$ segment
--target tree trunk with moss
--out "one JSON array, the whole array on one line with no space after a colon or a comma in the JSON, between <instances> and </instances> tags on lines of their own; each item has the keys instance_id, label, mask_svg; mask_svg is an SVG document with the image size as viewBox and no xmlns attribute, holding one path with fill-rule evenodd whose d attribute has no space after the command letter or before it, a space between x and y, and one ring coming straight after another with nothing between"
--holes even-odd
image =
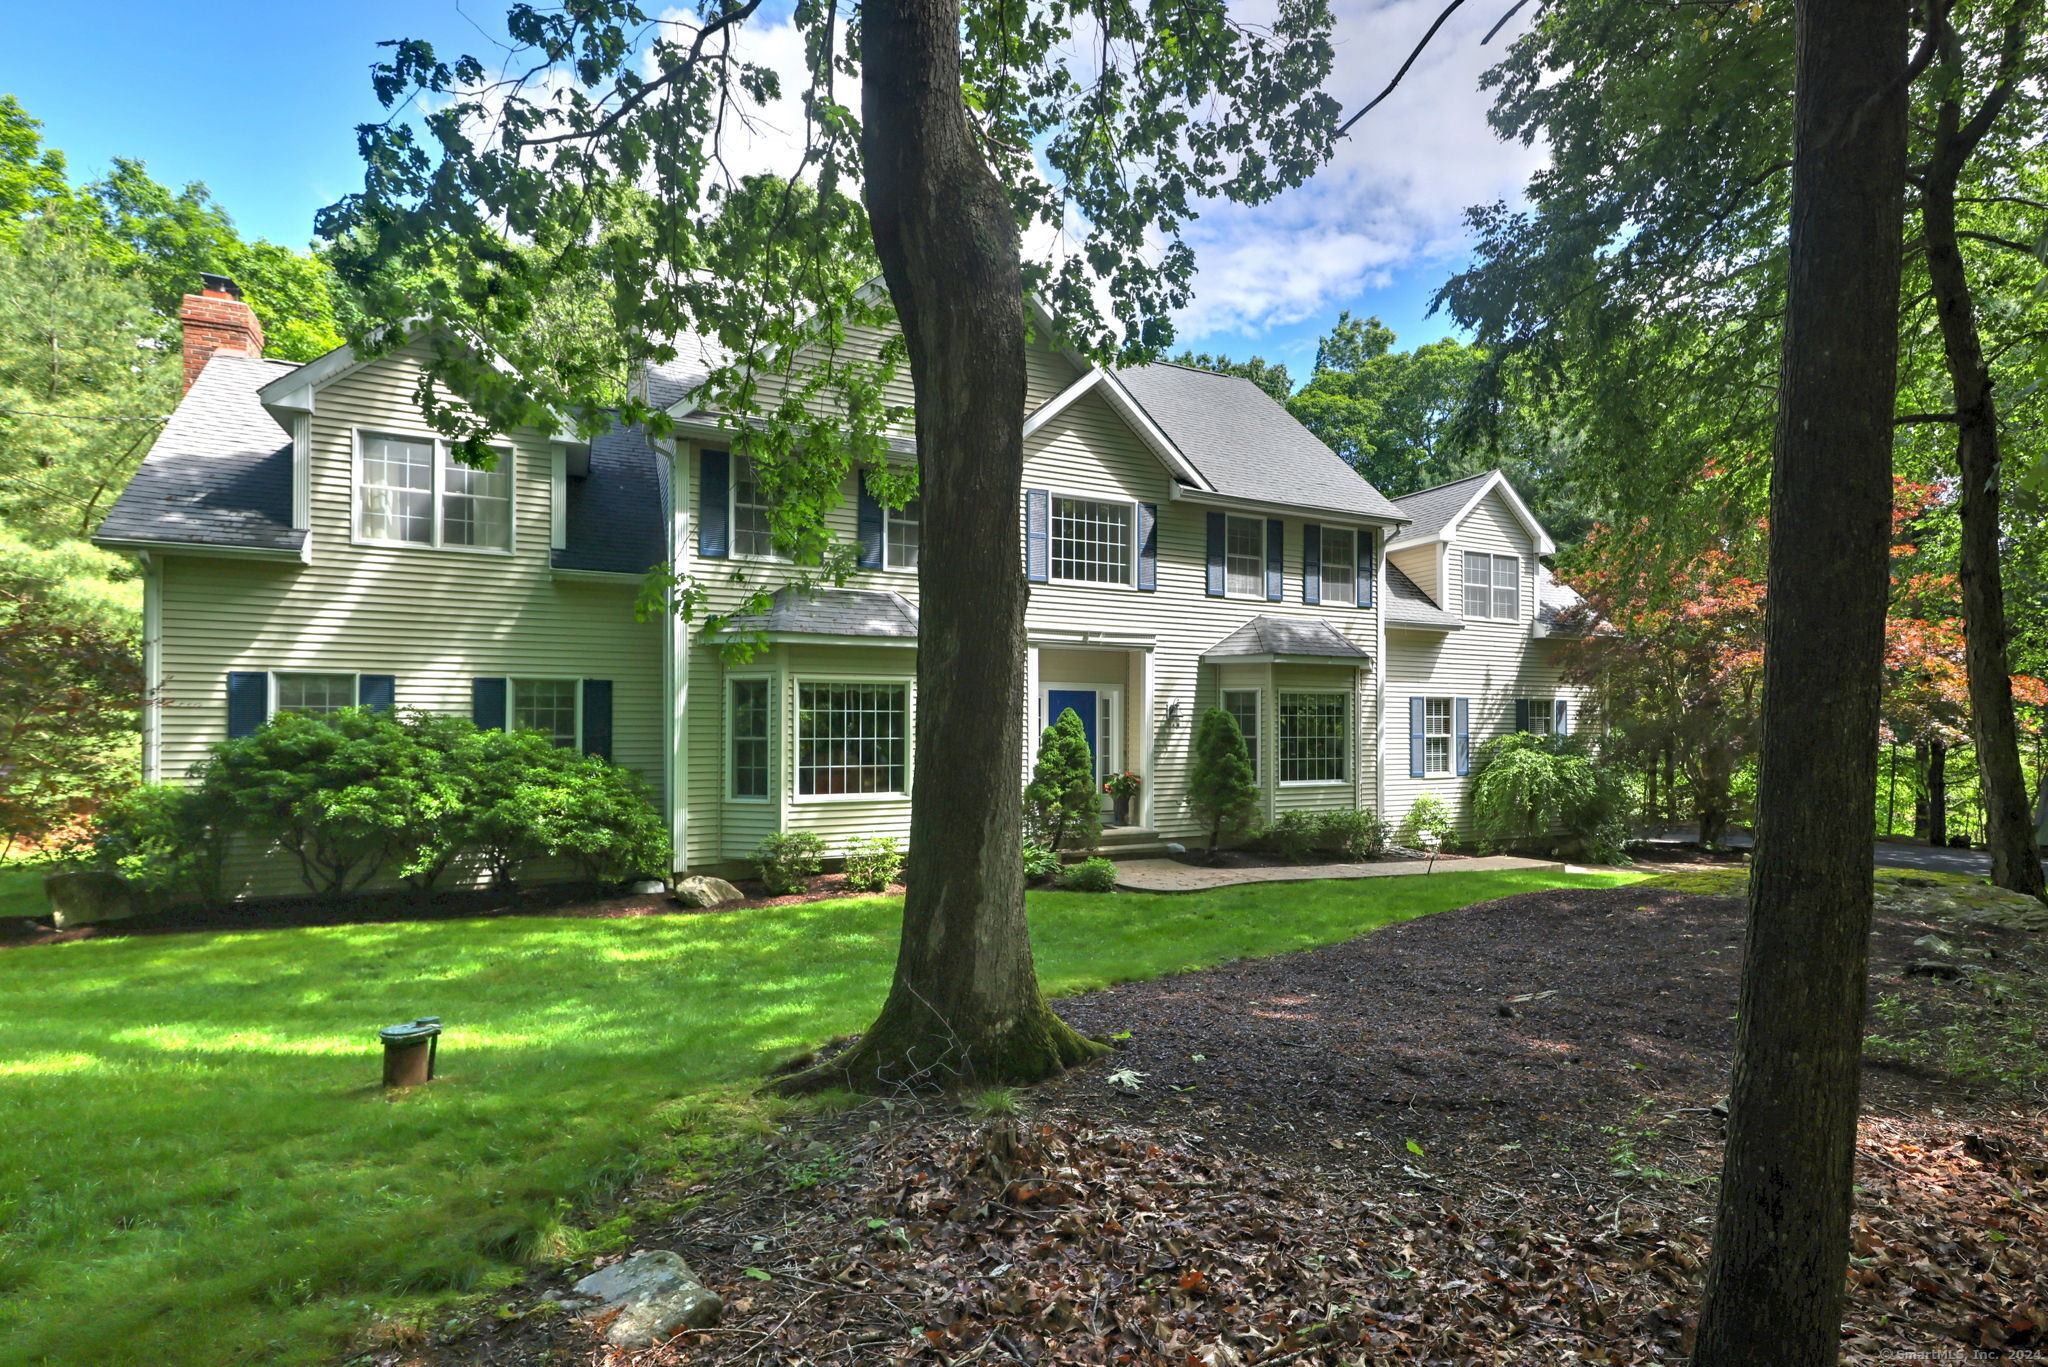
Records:
<instances>
[{"instance_id":1,"label":"tree trunk with moss","mask_svg":"<svg viewBox=\"0 0 2048 1367\"><path fill-rule=\"evenodd\" d=\"M946 760L916 764L902 937L892 988L877 1020L848 1053L787 1083L788 1090L942 1088L1038 1081L1102 1051L1056 1017L1037 983L1028 934L1021 854L1026 583L1019 546L1027 363L1019 241L1009 200L974 143L961 98L958 0L871 0L862 10L864 190L874 237L906 342L915 395L922 520L916 755Z\"/></svg>"}]
</instances>

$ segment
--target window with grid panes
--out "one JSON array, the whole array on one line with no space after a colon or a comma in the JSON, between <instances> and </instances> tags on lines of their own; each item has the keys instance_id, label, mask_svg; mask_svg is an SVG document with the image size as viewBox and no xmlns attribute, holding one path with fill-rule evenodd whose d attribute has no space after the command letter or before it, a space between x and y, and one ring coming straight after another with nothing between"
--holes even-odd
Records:
<instances>
[{"instance_id":1,"label":"window with grid panes","mask_svg":"<svg viewBox=\"0 0 2048 1367\"><path fill-rule=\"evenodd\" d=\"M748 678L731 681L731 789L734 798L767 798L770 794L770 679Z\"/></svg>"},{"instance_id":2,"label":"window with grid panes","mask_svg":"<svg viewBox=\"0 0 2048 1367\"><path fill-rule=\"evenodd\" d=\"M1225 555L1226 594L1233 596L1265 597L1265 527L1261 519L1231 516L1226 520Z\"/></svg>"},{"instance_id":3,"label":"window with grid panes","mask_svg":"<svg viewBox=\"0 0 2048 1367\"><path fill-rule=\"evenodd\" d=\"M1513 620L1519 616L1519 592L1521 565L1519 558L1468 551L1464 557L1464 589L1465 617Z\"/></svg>"},{"instance_id":4,"label":"window with grid panes","mask_svg":"<svg viewBox=\"0 0 2048 1367\"><path fill-rule=\"evenodd\" d=\"M1451 768L1454 702L1449 698L1428 698L1424 704L1424 767L1427 774L1448 774Z\"/></svg>"},{"instance_id":5,"label":"window with grid panes","mask_svg":"<svg viewBox=\"0 0 2048 1367\"><path fill-rule=\"evenodd\" d=\"M311 715L325 715L357 704L357 680L354 674L279 673L273 675L274 710L278 712L296 712Z\"/></svg>"},{"instance_id":6,"label":"window with grid panes","mask_svg":"<svg viewBox=\"0 0 2048 1367\"><path fill-rule=\"evenodd\" d=\"M414 545L506 549L511 546L512 452L499 452L493 470L476 469L456 461L444 443L366 434L361 437L360 471L357 489L357 534L361 539Z\"/></svg>"},{"instance_id":7,"label":"window with grid panes","mask_svg":"<svg viewBox=\"0 0 2048 1367\"><path fill-rule=\"evenodd\" d=\"M777 557L769 517L769 505L758 479L758 474L751 459L735 454L731 458L730 472L732 554L744 556Z\"/></svg>"},{"instance_id":8,"label":"window with grid panes","mask_svg":"<svg viewBox=\"0 0 2048 1367\"><path fill-rule=\"evenodd\" d=\"M510 721L513 730L534 730L548 736L558 748L574 748L579 743L578 726L578 701L580 686L576 680L514 678L510 682Z\"/></svg>"},{"instance_id":9,"label":"window with grid panes","mask_svg":"<svg viewBox=\"0 0 2048 1367\"><path fill-rule=\"evenodd\" d=\"M913 499L900 509L885 509L886 526L885 533L887 567L894 569L915 569L918 564L920 537L920 508L918 500Z\"/></svg>"},{"instance_id":10,"label":"window with grid panes","mask_svg":"<svg viewBox=\"0 0 2048 1367\"><path fill-rule=\"evenodd\" d=\"M1258 690L1225 690L1222 694L1222 707L1237 723L1245 739L1248 756L1255 776L1258 772L1259 694Z\"/></svg>"},{"instance_id":11,"label":"window with grid panes","mask_svg":"<svg viewBox=\"0 0 2048 1367\"><path fill-rule=\"evenodd\" d=\"M1357 533L1351 529L1324 527L1322 531L1322 574L1321 597L1326 603L1355 604L1357 594Z\"/></svg>"},{"instance_id":12,"label":"window with grid panes","mask_svg":"<svg viewBox=\"0 0 2048 1367\"><path fill-rule=\"evenodd\" d=\"M1552 735L1555 731L1555 704L1553 699L1530 698L1525 700L1528 717L1528 732L1541 735Z\"/></svg>"},{"instance_id":13,"label":"window with grid panes","mask_svg":"<svg viewBox=\"0 0 2048 1367\"><path fill-rule=\"evenodd\" d=\"M1277 708L1278 778L1279 782L1341 782L1346 777L1346 695L1334 693L1281 693Z\"/></svg>"},{"instance_id":14,"label":"window with grid panes","mask_svg":"<svg viewBox=\"0 0 2048 1367\"><path fill-rule=\"evenodd\" d=\"M798 687L796 790L800 796L906 793L907 717L907 684L801 683Z\"/></svg>"},{"instance_id":15,"label":"window with grid panes","mask_svg":"<svg viewBox=\"0 0 2048 1367\"><path fill-rule=\"evenodd\" d=\"M1131 506L1127 504L1061 497L1052 499L1051 552L1053 578L1081 582L1123 584L1131 581Z\"/></svg>"}]
</instances>

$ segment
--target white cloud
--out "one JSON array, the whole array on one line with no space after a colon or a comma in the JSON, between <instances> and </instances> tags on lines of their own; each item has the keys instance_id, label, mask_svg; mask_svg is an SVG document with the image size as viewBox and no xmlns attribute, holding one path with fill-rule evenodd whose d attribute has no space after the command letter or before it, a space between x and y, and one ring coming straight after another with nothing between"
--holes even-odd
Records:
<instances>
[{"instance_id":1,"label":"white cloud","mask_svg":"<svg viewBox=\"0 0 2048 1367\"><path fill-rule=\"evenodd\" d=\"M1316 179L1264 206L1215 203L1186 233L1199 263L1193 304L1174 320L1183 335L1256 334L1330 313L1339 302L1388 282L1394 273L1443 263L1468 247L1462 214L1470 205L1515 197L1546 156L1543 148L1499 141L1485 118L1492 96L1478 88L1480 74L1500 59L1520 25L1511 26L1484 48L1478 41L1500 16L1480 10L1455 14L1389 98L1360 122ZM1380 91L1442 8L1442 0L1354 0L1336 5L1337 68L1330 87L1350 112Z\"/></svg>"}]
</instances>

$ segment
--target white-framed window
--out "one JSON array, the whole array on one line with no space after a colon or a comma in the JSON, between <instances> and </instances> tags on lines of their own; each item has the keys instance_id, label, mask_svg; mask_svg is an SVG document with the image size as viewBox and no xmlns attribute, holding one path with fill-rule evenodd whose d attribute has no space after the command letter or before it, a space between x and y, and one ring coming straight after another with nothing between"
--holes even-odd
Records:
<instances>
[{"instance_id":1,"label":"white-framed window","mask_svg":"<svg viewBox=\"0 0 2048 1367\"><path fill-rule=\"evenodd\" d=\"M1225 525L1225 595L1262 598L1266 596L1265 571L1265 524L1261 518L1229 516Z\"/></svg>"},{"instance_id":2,"label":"white-framed window","mask_svg":"<svg viewBox=\"0 0 2048 1367\"><path fill-rule=\"evenodd\" d=\"M581 683L578 679L509 678L509 722L512 730L534 730L546 735L560 748L577 748L581 741Z\"/></svg>"},{"instance_id":3,"label":"white-framed window","mask_svg":"<svg viewBox=\"0 0 2048 1367\"><path fill-rule=\"evenodd\" d=\"M767 677L736 677L729 681L729 714L730 797L741 800L766 800L772 793L772 680Z\"/></svg>"},{"instance_id":4,"label":"white-framed window","mask_svg":"<svg viewBox=\"0 0 2048 1367\"><path fill-rule=\"evenodd\" d=\"M1543 698L1530 698L1523 701L1527 712L1527 729L1530 733L1547 736L1555 734L1555 703L1553 699Z\"/></svg>"},{"instance_id":5,"label":"white-framed window","mask_svg":"<svg viewBox=\"0 0 2048 1367\"><path fill-rule=\"evenodd\" d=\"M1054 495L1051 500L1051 579L1063 581L1126 585L1133 582L1132 552L1134 504Z\"/></svg>"},{"instance_id":6,"label":"white-framed window","mask_svg":"<svg viewBox=\"0 0 2048 1367\"><path fill-rule=\"evenodd\" d=\"M1446 775L1451 773L1454 729L1454 699L1446 698L1425 698L1423 723L1424 743L1424 772L1428 775Z\"/></svg>"},{"instance_id":7,"label":"white-framed window","mask_svg":"<svg viewBox=\"0 0 2048 1367\"><path fill-rule=\"evenodd\" d=\"M1517 557L1467 551L1464 556L1464 613L1465 617L1513 620L1520 616L1519 593L1522 561Z\"/></svg>"},{"instance_id":8,"label":"white-framed window","mask_svg":"<svg viewBox=\"0 0 2048 1367\"><path fill-rule=\"evenodd\" d=\"M270 713L292 712L316 716L330 714L358 704L358 676L353 673L322 673L280 672L271 674Z\"/></svg>"},{"instance_id":9,"label":"white-framed window","mask_svg":"<svg viewBox=\"0 0 2048 1367\"><path fill-rule=\"evenodd\" d=\"M913 570L917 568L920 548L920 524L921 512L919 500L913 498L900 509L884 509L885 531L885 566L895 570Z\"/></svg>"},{"instance_id":10,"label":"white-framed window","mask_svg":"<svg viewBox=\"0 0 2048 1367\"><path fill-rule=\"evenodd\" d=\"M1280 783L1336 783L1345 781L1348 773L1348 695L1340 691L1285 692L1279 693L1276 724L1278 777Z\"/></svg>"},{"instance_id":11,"label":"white-framed window","mask_svg":"<svg viewBox=\"0 0 2048 1367\"><path fill-rule=\"evenodd\" d=\"M1258 750L1261 691L1253 689L1248 690L1230 689L1221 691L1221 706L1237 723L1245 739L1248 754L1255 776L1258 771Z\"/></svg>"},{"instance_id":12,"label":"white-framed window","mask_svg":"<svg viewBox=\"0 0 2048 1367\"><path fill-rule=\"evenodd\" d=\"M1326 603L1355 604L1357 599L1358 561L1358 534L1354 529L1324 526L1321 533L1322 543L1321 600Z\"/></svg>"},{"instance_id":13,"label":"white-framed window","mask_svg":"<svg viewBox=\"0 0 2048 1367\"><path fill-rule=\"evenodd\" d=\"M480 470L457 462L447 441L359 431L355 504L355 537L362 542L422 547L509 551L513 546L514 451L498 448L495 468Z\"/></svg>"},{"instance_id":14,"label":"white-framed window","mask_svg":"<svg viewBox=\"0 0 2048 1367\"><path fill-rule=\"evenodd\" d=\"M907 796L907 760L909 736L909 684L903 682L798 681L797 688L795 791L798 797L875 796Z\"/></svg>"},{"instance_id":15,"label":"white-framed window","mask_svg":"<svg viewBox=\"0 0 2048 1367\"><path fill-rule=\"evenodd\" d=\"M730 504L731 555L744 557L786 559L774 546L769 512L770 506L758 480L758 474L751 458L733 452L730 458L729 496Z\"/></svg>"}]
</instances>

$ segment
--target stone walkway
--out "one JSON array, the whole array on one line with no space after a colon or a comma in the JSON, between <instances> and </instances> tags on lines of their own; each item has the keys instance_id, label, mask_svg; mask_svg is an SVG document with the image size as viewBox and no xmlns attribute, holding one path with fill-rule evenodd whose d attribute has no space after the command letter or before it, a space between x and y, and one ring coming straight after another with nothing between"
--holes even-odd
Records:
<instances>
[{"instance_id":1,"label":"stone walkway","mask_svg":"<svg viewBox=\"0 0 2048 1367\"><path fill-rule=\"evenodd\" d=\"M1391 860L1371 862L1236 868L1207 868L1162 858L1145 858L1118 862L1117 887L1131 891L1166 893L1191 892L1242 884L1287 881L1337 880L1423 874L1431 871L1427 860ZM1565 863L1510 856L1489 856L1435 861L1435 873L1507 870L1564 870Z\"/></svg>"}]
</instances>

